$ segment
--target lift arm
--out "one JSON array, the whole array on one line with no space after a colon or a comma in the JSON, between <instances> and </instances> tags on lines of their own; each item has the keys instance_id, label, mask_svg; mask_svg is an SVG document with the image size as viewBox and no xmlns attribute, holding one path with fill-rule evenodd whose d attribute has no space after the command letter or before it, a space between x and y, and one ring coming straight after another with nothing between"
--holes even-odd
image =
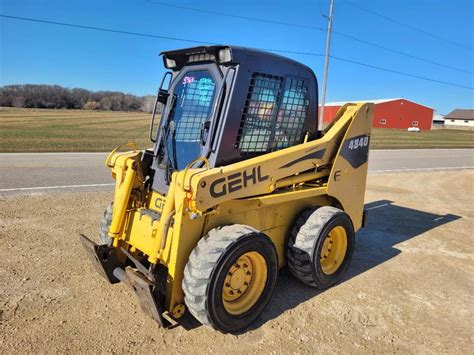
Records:
<instances>
[{"instance_id":1,"label":"lift arm","mask_svg":"<svg viewBox=\"0 0 474 355\"><path fill-rule=\"evenodd\" d=\"M327 193L342 201L347 193L353 198L357 195L362 197L362 204L359 197L355 200L363 207L363 199L367 170L368 151L372 121L373 104L356 103L343 105L338 112L335 119L326 129L322 138L222 167L198 171L189 170L183 178L184 188L192 193L192 200L197 211L205 211L225 201L242 198L270 194L279 188L317 179L323 177L327 177Z\"/></svg>"}]
</instances>

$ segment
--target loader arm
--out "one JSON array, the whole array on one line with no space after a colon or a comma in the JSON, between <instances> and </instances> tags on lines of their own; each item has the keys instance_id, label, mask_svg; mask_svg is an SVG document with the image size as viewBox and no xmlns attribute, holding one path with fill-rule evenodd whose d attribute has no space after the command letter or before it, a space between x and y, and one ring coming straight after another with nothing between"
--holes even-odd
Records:
<instances>
[{"instance_id":1,"label":"loader arm","mask_svg":"<svg viewBox=\"0 0 474 355\"><path fill-rule=\"evenodd\" d=\"M202 213L226 201L231 200L271 194L280 188L319 179L324 181L321 193L325 193L336 198L352 219L355 227L361 228L363 201L368 164L368 152L372 120L373 105L364 103L342 105L330 127L325 130L322 138L222 167L199 171L189 170L184 179L184 189L191 192L194 210Z\"/></svg>"}]
</instances>

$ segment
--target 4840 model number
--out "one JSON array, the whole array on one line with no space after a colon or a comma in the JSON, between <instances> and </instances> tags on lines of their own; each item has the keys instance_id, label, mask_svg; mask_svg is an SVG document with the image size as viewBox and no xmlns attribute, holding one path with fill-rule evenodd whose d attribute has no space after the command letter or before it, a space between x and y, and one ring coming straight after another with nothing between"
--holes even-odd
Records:
<instances>
[{"instance_id":1,"label":"4840 model number","mask_svg":"<svg viewBox=\"0 0 474 355\"><path fill-rule=\"evenodd\" d=\"M350 150L354 150L362 147L366 147L367 146L369 141L369 137L367 136L358 138L354 139L350 139L348 147Z\"/></svg>"}]
</instances>

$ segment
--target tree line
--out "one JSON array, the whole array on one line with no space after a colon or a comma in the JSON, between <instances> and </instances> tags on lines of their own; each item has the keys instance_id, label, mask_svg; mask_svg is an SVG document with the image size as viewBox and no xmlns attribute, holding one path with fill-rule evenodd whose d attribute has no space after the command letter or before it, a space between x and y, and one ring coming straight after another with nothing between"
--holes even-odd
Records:
<instances>
[{"instance_id":1,"label":"tree line","mask_svg":"<svg viewBox=\"0 0 474 355\"><path fill-rule=\"evenodd\" d=\"M0 106L8 107L31 108L66 109L102 110L121 111L138 111L151 112L154 104L154 96L144 96L140 97L122 92L108 91L92 91L80 88L69 89L58 85L42 85L26 84L24 85L8 85L0 87Z\"/></svg>"}]
</instances>

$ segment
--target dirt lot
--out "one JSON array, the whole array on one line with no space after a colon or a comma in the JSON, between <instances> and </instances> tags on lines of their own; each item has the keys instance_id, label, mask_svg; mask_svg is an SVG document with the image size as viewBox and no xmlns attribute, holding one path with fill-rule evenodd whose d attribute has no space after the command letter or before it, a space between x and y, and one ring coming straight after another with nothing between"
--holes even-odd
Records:
<instances>
[{"instance_id":1,"label":"dirt lot","mask_svg":"<svg viewBox=\"0 0 474 355\"><path fill-rule=\"evenodd\" d=\"M110 192L32 195L0 198L0 234L2 267L0 271L0 352L172 352L189 353L216 352L220 353L253 352L301 353L324 352L472 353L474 349L474 210L474 172L470 170L432 173L369 175L367 199L370 210L369 227L359 233L353 263L343 283L325 292L318 292L295 281L285 269L281 273L279 283L269 307L256 325L241 335L225 335L201 326L188 331L180 327L169 330L161 329L141 312L131 292L123 285L110 286L94 272L78 242L78 232L95 235L98 217L112 196Z\"/></svg>"}]
</instances>

